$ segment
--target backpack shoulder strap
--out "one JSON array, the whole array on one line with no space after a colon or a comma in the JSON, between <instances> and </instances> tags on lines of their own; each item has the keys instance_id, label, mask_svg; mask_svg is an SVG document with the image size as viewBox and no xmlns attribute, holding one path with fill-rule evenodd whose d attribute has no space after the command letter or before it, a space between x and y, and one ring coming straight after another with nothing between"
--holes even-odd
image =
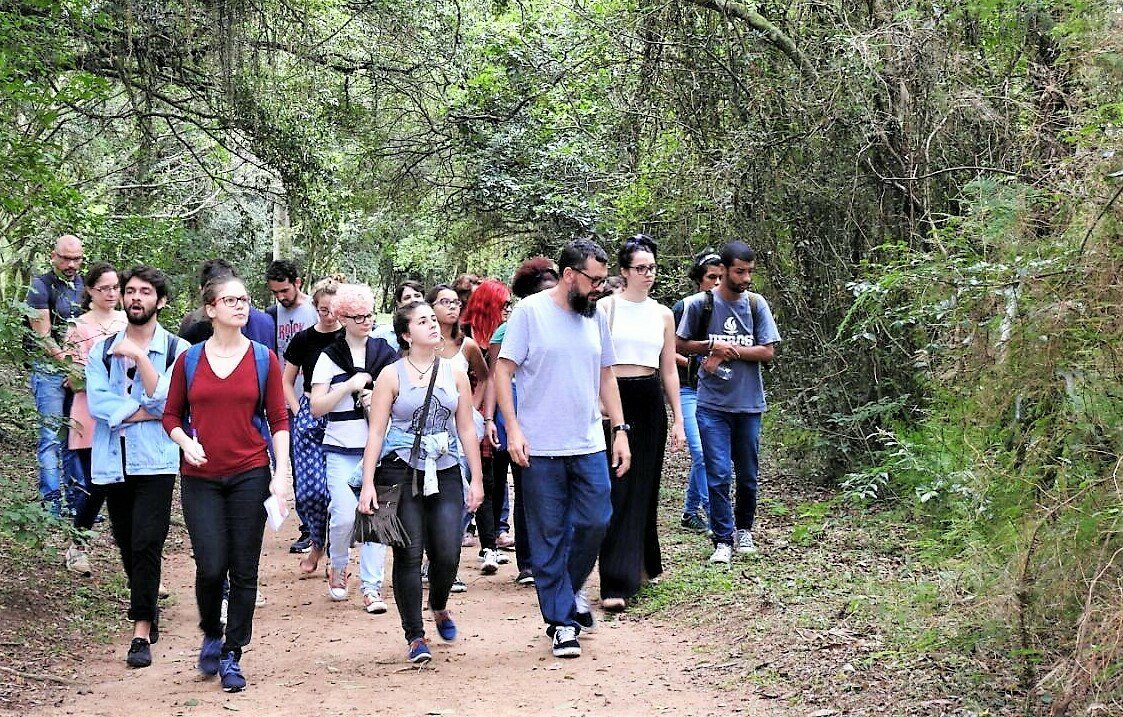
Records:
<instances>
[{"instance_id":1,"label":"backpack shoulder strap","mask_svg":"<svg viewBox=\"0 0 1123 717\"><path fill-rule=\"evenodd\" d=\"M102 357L107 376L110 374L111 358L109 351L109 349L119 334L119 332L115 332L106 338L104 342L103 354Z\"/></svg>"},{"instance_id":2,"label":"backpack shoulder strap","mask_svg":"<svg viewBox=\"0 0 1123 717\"><path fill-rule=\"evenodd\" d=\"M180 339L169 332L168 336L168 340L166 348L166 353L165 372L172 367L177 357Z\"/></svg>"},{"instance_id":3,"label":"backpack shoulder strap","mask_svg":"<svg viewBox=\"0 0 1123 717\"><path fill-rule=\"evenodd\" d=\"M205 342L192 345L187 351L184 365L186 384L188 391L191 386L204 350Z\"/></svg>"},{"instance_id":4,"label":"backpack shoulder strap","mask_svg":"<svg viewBox=\"0 0 1123 717\"><path fill-rule=\"evenodd\" d=\"M699 320L693 340L700 341L704 341L708 339L709 327L714 310L714 296L712 290L708 290L704 292L702 307Z\"/></svg>"},{"instance_id":5,"label":"backpack shoulder strap","mask_svg":"<svg viewBox=\"0 0 1123 717\"><path fill-rule=\"evenodd\" d=\"M265 404L266 386L269 372L270 362L269 350L266 346L256 341L252 340L250 341L254 356L255 368L259 392L256 413L260 416L265 416Z\"/></svg>"}]
</instances>

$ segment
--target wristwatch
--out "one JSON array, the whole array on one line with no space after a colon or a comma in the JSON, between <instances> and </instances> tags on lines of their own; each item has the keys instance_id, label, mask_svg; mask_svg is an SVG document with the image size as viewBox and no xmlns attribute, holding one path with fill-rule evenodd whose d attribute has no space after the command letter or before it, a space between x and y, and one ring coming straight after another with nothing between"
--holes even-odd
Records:
<instances>
[{"instance_id":1,"label":"wristwatch","mask_svg":"<svg viewBox=\"0 0 1123 717\"><path fill-rule=\"evenodd\" d=\"M622 431L625 433L630 433L631 427L628 423L622 423L612 427L613 437L618 432Z\"/></svg>"}]
</instances>

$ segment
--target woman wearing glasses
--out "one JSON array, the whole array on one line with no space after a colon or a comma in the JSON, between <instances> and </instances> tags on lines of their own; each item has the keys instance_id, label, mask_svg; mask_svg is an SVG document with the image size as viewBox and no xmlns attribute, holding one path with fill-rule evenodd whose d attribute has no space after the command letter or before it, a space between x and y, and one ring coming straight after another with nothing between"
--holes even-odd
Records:
<instances>
[{"instance_id":1,"label":"woman wearing glasses","mask_svg":"<svg viewBox=\"0 0 1123 717\"><path fill-rule=\"evenodd\" d=\"M68 380L73 396L69 410L68 448L76 455L79 475L74 476L75 485L70 486L67 495L76 533L76 541L65 552L66 569L87 577L91 575L91 567L84 549L86 544L85 531L91 530L104 502L104 488L93 484L90 479L92 472L91 461L94 421L89 412L87 394L84 388L84 370L90 350L97 342L124 329L127 324L125 314L120 308L120 290L118 273L110 263L99 262L92 265L84 277L82 306L86 311L70 324L65 338L64 349L73 362L74 370Z\"/></svg>"},{"instance_id":2,"label":"woman wearing glasses","mask_svg":"<svg viewBox=\"0 0 1123 717\"><path fill-rule=\"evenodd\" d=\"M312 416L326 418L322 445L325 456L326 483L329 496L328 517L328 597L336 602L348 600L348 568L357 499L349 481L356 468L361 462L368 432L366 412L374 379L382 368L396 361L397 353L385 340L371 337L374 297L369 287L357 284L342 284L331 301L331 311L343 326L344 333L322 351L312 372L310 405ZM388 609L381 595L386 549L386 545L365 542L360 548L360 588L366 612L373 614L383 614Z\"/></svg>"},{"instance_id":3,"label":"woman wearing glasses","mask_svg":"<svg viewBox=\"0 0 1123 717\"><path fill-rule=\"evenodd\" d=\"M292 436L296 507L298 513L307 526L312 548L300 561L301 577L314 576L325 551L329 498L326 482L326 461L322 445L326 420L312 414L310 401L313 372L323 350L343 335L344 329L331 310L331 303L341 282L335 278L326 278L313 287L311 299L318 316L317 323L297 333L290 342L285 352L284 386L286 401L293 416ZM303 385L298 389L296 383L299 376Z\"/></svg>"},{"instance_id":4,"label":"woman wearing glasses","mask_svg":"<svg viewBox=\"0 0 1123 717\"><path fill-rule=\"evenodd\" d=\"M174 365L163 421L164 428L182 451L181 494L184 517L191 540L196 566L196 595L204 637L197 668L206 675L221 674L222 688L228 692L239 692L247 685L240 666L241 649L250 642L257 589L259 560L266 518L263 502L270 494L286 501L291 485L288 414L285 405L279 361L273 352L241 335L250 313L250 299L241 281L229 275L209 281L203 288L203 309L214 330L210 338L181 355ZM229 576L229 607L225 629L220 619L224 581ZM266 432L271 434L276 463L272 478Z\"/></svg>"},{"instance_id":5,"label":"woman wearing glasses","mask_svg":"<svg viewBox=\"0 0 1123 717\"><path fill-rule=\"evenodd\" d=\"M473 408L477 410L481 407L488 380L488 370L482 351L476 341L465 334L460 322L464 300L462 296L471 296L479 282L477 277L474 282L466 284L471 288L466 292L445 284L439 284L433 287L426 296L426 302L432 307L441 331L441 341L437 348L437 355L468 375L472 390ZM482 544L479 554L481 573L494 574L499 569L498 556L493 543L489 552ZM490 460L488 456L483 467L485 473L491 471ZM458 577L454 591L461 591L462 582ZM470 534L466 534L463 542L466 546L475 541L469 541ZM465 529L470 524L471 516L465 515Z\"/></svg>"},{"instance_id":6,"label":"woman wearing glasses","mask_svg":"<svg viewBox=\"0 0 1123 717\"><path fill-rule=\"evenodd\" d=\"M612 515L600 554L601 602L604 610L622 611L644 582L660 575L662 568L657 529L658 492L667 435L665 400L672 408L671 436L676 450L684 443L684 436L676 364L674 324L671 311L648 296L655 281L657 248L653 238L642 234L628 240L618 252L618 262L625 285L620 294L611 294L597 304L608 320L617 360L614 370L619 387L625 422L629 424L632 459L630 470L618 480L612 481Z\"/></svg>"}]
</instances>

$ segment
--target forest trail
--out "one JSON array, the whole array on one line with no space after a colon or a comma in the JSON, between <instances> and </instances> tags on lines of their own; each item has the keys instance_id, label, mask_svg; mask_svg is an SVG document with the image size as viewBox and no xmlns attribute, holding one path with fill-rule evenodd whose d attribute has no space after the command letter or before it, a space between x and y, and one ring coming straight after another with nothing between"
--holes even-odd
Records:
<instances>
[{"instance_id":1,"label":"forest trail","mask_svg":"<svg viewBox=\"0 0 1123 717\"><path fill-rule=\"evenodd\" d=\"M456 643L441 643L426 610L426 630L432 639L433 661L421 670L404 662L405 645L389 585L383 592L391 610L382 616L364 613L353 576L349 601L330 603L323 578L298 580L297 558L286 551L294 530L290 520L279 535L268 530L261 565L261 583L267 604L257 609L252 643L243 656L242 665L249 683L245 693L224 694L216 679L201 680L195 666L200 639L193 590L194 565L184 544L166 551L163 581L173 593L162 613L162 631L149 668L131 671L123 664L129 636L123 632L108 645L94 647L80 667L78 686L68 688L57 705L31 714L91 716L126 714L135 710L152 715L221 715L232 711L258 715L341 715L382 713L405 717L412 715L503 715L515 712L528 715L742 715L774 717L789 714L781 705L751 696L745 687L722 691L706 680L707 649L693 632L658 620L631 618L600 620L598 633L582 635L583 657L564 661L551 656L533 588L515 586L513 560L493 576L481 576L476 568L475 548L463 549L460 574L469 585L469 592L451 597L450 606L462 634ZM590 597L596 595L595 574Z\"/></svg>"}]
</instances>

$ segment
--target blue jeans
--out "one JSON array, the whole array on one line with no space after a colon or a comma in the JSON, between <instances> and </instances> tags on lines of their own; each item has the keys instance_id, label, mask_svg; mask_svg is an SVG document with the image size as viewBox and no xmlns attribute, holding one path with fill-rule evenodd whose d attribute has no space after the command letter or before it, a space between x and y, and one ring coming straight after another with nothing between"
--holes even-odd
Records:
<instances>
[{"instance_id":1,"label":"blue jeans","mask_svg":"<svg viewBox=\"0 0 1123 717\"><path fill-rule=\"evenodd\" d=\"M548 624L556 626L567 625L580 629L575 619L575 592L583 586L595 563L612 513L610 481L605 451L590 454L562 457L532 456L528 467L522 469L522 497L526 498L525 511L530 559L542 616Z\"/></svg>"},{"instance_id":2,"label":"blue jeans","mask_svg":"<svg viewBox=\"0 0 1123 717\"><path fill-rule=\"evenodd\" d=\"M325 452L326 484L329 496L328 513L328 555L333 570L339 571L346 570L349 563L351 543L358 497L347 481L363 459L361 454L356 455L331 452ZM362 543L359 547L360 588L363 595L380 595L384 578L384 570L387 547L380 543Z\"/></svg>"},{"instance_id":3,"label":"blue jeans","mask_svg":"<svg viewBox=\"0 0 1123 717\"><path fill-rule=\"evenodd\" d=\"M64 424L63 407L65 391L63 387L64 375L46 372L32 371L30 384L40 418L37 456L39 467L38 483L41 500L52 514L58 515L61 510L64 463L68 453L63 444L62 429Z\"/></svg>"},{"instance_id":4,"label":"blue jeans","mask_svg":"<svg viewBox=\"0 0 1123 717\"><path fill-rule=\"evenodd\" d=\"M697 423L703 445L710 505L710 518L714 543L734 544L734 529L752 530L755 517L758 487L758 454L761 424L761 413L733 413L715 410L701 406L697 408ZM736 478L736 515L732 508L730 490L735 472Z\"/></svg>"},{"instance_id":5,"label":"blue jeans","mask_svg":"<svg viewBox=\"0 0 1123 717\"><path fill-rule=\"evenodd\" d=\"M702 443L696 418L697 402L697 391L693 388L684 386L679 389L685 436L691 460L691 466L687 484L683 509L683 515L695 515L701 512L709 523L710 504L707 485L706 468L704 461Z\"/></svg>"}]
</instances>

